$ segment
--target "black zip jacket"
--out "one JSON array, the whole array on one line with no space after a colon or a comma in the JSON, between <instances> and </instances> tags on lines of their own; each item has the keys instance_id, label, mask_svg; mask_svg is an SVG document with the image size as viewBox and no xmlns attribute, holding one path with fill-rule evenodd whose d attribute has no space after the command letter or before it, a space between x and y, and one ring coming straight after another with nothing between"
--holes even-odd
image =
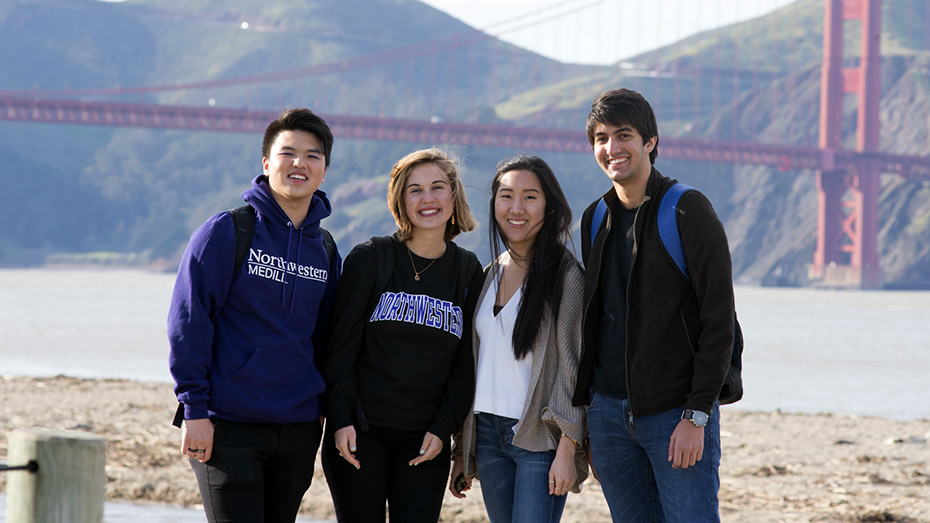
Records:
<instances>
[{"instance_id":1,"label":"black zip jacket","mask_svg":"<svg viewBox=\"0 0 930 523\"><path fill-rule=\"evenodd\" d=\"M627 386L632 413L637 416L659 413L678 407L711 413L726 376L731 354L734 329L734 304L730 255L725 231L708 199L698 191L689 191L679 200L678 225L691 282L682 276L662 246L657 229L657 212L660 199L675 181L663 176L653 166L647 185L645 201L639 206L634 223L634 243L627 296L626 343ZM584 212L581 225L582 255L586 273L583 348L573 405L588 405L598 342L598 322L595 299L604 245L609 232L611 220L609 208L603 225L591 245L590 237L596 200Z\"/></svg>"}]
</instances>

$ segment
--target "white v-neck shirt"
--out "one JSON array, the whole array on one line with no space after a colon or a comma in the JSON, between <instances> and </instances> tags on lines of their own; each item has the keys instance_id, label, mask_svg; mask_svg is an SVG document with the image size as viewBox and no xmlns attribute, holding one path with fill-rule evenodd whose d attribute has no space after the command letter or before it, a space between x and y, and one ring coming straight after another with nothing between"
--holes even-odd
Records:
<instances>
[{"instance_id":1,"label":"white v-neck shirt","mask_svg":"<svg viewBox=\"0 0 930 523\"><path fill-rule=\"evenodd\" d=\"M520 419L523 409L529 385L532 366L532 352L528 353L525 358L517 361L514 355L512 340L514 327L522 295L522 284L496 317L493 311L497 297L498 281L494 278L474 317L475 327L480 341L478 355L476 394L474 411L498 415L507 418Z\"/></svg>"}]
</instances>

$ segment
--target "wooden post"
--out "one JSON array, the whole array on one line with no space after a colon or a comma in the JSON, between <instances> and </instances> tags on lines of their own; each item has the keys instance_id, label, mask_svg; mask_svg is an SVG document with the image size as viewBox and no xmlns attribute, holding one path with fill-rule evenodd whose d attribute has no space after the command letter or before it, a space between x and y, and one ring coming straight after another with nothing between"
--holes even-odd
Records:
<instances>
[{"instance_id":1,"label":"wooden post","mask_svg":"<svg viewBox=\"0 0 930 523\"><path fill-rule=\"evenodd\" d=\"M7 480L7 522L12 523L102 523L105 491L106 440L101 437L67 431L43 429L17 429L10 434L8 449L8 463L12 466L25 464L32 460L38 463L37 472L11 471Z\"/></svg>"}]
</instances>

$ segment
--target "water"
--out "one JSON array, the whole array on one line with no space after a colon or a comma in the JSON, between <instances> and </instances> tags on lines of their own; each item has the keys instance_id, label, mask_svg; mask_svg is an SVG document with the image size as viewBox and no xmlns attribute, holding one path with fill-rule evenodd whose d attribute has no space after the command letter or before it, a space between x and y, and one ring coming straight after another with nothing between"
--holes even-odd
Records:
<instances>
[{"instance_id":1,"label":"water","mask_svg":"<svg viewBox=\"0 0 930 523\"><path fill-rule=\"evenodd\" d=\"M725 408L812 413L828 412L900 419L930 419L930 381L924 376L930 367L930 291L828 291L824 290L736 287L737 309L745 338L744 369L745 395L741 403ZM160 382L171 382L167 367L166 314L175 275L134 271L0 270L0 375L108 377Z\"/></svg>"},{"instance_id":2,"label":"water","mask_svg":"<svg viewBox=\"0 0 930 523\"><path fill-rule=\"evenodd\" d=\"M171 382L167 361L166 315L174 279L174 275L132 271L0 270L0 375L29 376L51 376L60 374L88 378L125 378L142 381ZM142 520L152 523L202 523L206 519L202 510L159 505L106 502L104 509L104 523L128 523ZM6 518L5 495L0 494L0 523ZM322 523L301 516L299 523Z\"/></svg>"},{"instance_id":3,"label":"water","mask_svg":"<svg viewBox=\"0 0 930 523\"><path fill-rule=\"evenodd\" d=\"M930 366L930 292L838 291L736 287L737 309L745 337L744 372L745 398L727 409L849 414L897 419L930 419L930 380L925 379ZM175 276L137 271L0 270L0 375L128 378L142 381L171 382L167 367L166 313ZM202 522L202 513L196 510L124 503L106 503L105 523L139 520L143 509L146 522ZM0 514L4 514L3 499L0 495Z\"/></svg>"}]
</instances>

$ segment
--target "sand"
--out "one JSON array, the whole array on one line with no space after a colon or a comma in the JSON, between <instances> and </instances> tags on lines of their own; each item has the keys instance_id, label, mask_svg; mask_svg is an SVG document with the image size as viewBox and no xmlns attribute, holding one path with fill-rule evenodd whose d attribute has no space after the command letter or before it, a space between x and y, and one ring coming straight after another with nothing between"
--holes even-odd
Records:
<instances>
[{"instance_id":1,"label":"sand","mask_svg":"<svg viewBox=\"0 0 930 523\"><path fill-rule=\"evenodd\" d=\"M742 411L735 407L722 408L722 457L720 507L723 522L930 522L930 420L904 421L826 414L815 415ZM111 380L87 380L65 377L43 378L0 377L0 460L6 460L8 434L16 428L37 427L69 430L98 435L107 439L106 491L108 500L198 506L200 501L195 479L185 457L179 454L180 431L170 425L176 404L169 384ZM581 494L570 494L562 522L609 522L609 513L597 482L589 478ZM441 521L486 522L477 481L465 501L446 496ZM335 519L323 472L317 467L315 479L302 504L302 514L321 520ZM5 474L0 474L0 489L5 490Z\"/></svg>"}]
</instances>

